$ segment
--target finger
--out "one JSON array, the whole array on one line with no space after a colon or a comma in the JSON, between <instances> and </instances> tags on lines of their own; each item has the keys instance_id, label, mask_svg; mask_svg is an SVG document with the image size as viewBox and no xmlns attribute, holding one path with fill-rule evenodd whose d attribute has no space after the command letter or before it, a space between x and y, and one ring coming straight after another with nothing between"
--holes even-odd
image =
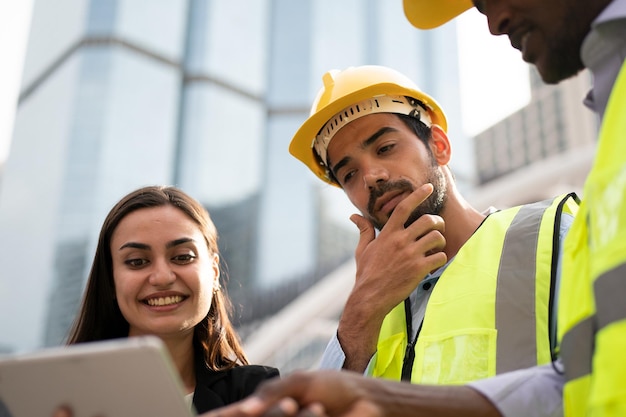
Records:
<instances>
[{"instance_id":1,"label":"finger","mask_svg":"<svg viewBox=\"0 0 626 417\"><path fill-rule=\"evenodd\" d=\"M419 245L419 251L426 254L439 252L444 250L446 245L446 241L443 234L445 231L445 222L442 217L435 215L423 215L416 221L407 227L407 232L414 237L417 245Z\"/></svg>"},{"instance_id":2,"label":"finger","mask_svg":"<svg viewBox=\"0 0 626 417\"><path fill-rule=\"evenodd\" d=\"M53 417L72 417L73 414L71 410L68 406L62 406L58 408L57 408L52 416Z\"/></svg>"},{"instance_id":3,"label":"finger","mask_svg":"<svg viewBox=\"0 0 626 417\"><path fill-rule=\"evenodd\" d=\"M292 417L297 415L299 410L299 405L294 399L290 398L282 398L278 403L263 414L263 417Z\"/></svg>"},{"instance_id":4,"label":"finger","mask_svg":"<svg viewBox=\"0 0 626 417\"><path fill-rule=\"evenodd\" d=\"M403 229L412 212L433 192L433 184L427 183L416 189L396 206L383 229Z\"/></svg>"},{"instance_id":5,"label":"finger","mask_svg":"<svg viewBox=\"0 0 626 417\"><path fill-rule=\"evenodd\" d=\"M432 231L422 238L425 240L426 254L441 252L443 252L446 246L446 241L444 236L440 232L436 231Z\"/></svg>"},{"instance_id":6,"label":"finger","mask_svg":"<svg viewBox=\"0 0 626 417\"><path fill-rule=\"evenodd\" d=\"M426 214L421 216L421 217L407 227L407 229L413 236L414 234L416 240L420 239L425 235L433 231L438 231L442 236L445 231L445 222L443 218L437 215Z\"/></svg>"},{"instance_id":7,"label":"finger","mask_svg":"<svg viewBox=\"0 0 626 417\"><path fill-rule=\"evenodd\" d=\"M200 415L199 417L244 417L261 416L270 406L270 404L253 395L241 401Z\"/></svg>"},{"instance_id":8,"label":"finger","mask_svg":"<svg viewBox=\"0 0 626 417\"><path fill-rule=\"evenodd\" d=\"M373 224L368 220L362 216L357 214L353 214L350 219L359 229L360 236L359 241L355 250L355 256L358 258L360 255L366 248L375 238L375 230Z\"/></svg>"},{"instance_id":9,"label":"finger","mask_svg":"<svg viewBox=\"0 0 626 417\"><path fill-rule=\"evenodd\" d=\"M426 254L425 258L426 262L426 266L431 273L446 264L447 260L447 255L442 250L437 252L430 252Z\"/></svg>"},{"instance_id":10,"label":"finger","mask_svg":"<svg viewBox=\"0 0 626 417\"><path fill-rule=\"evenodd\" d=\"M424 260L426 264L424 265L428 270L432 271L444 265L447 261L447 256L444 250L446 244L445 239L438 231L432 231L421 237L417 243L421 246L420 252L424 253Z\"/></svg>"},{"instance_id":11,"label":"finger","mask_svg":"<svg viewBox=\"0 0 626 417\"><path fill-rule=\"evenodd\" d=\"M310 404L305 408L298 413L298 417L327 417L324 406L320 403L317 402Z\"/></svg>"}]
</instances>

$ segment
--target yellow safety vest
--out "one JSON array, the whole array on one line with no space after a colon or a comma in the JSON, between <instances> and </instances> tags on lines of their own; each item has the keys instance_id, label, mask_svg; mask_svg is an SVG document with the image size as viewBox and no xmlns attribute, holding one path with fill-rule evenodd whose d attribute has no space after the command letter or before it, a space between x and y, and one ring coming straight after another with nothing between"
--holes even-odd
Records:
<instances>
[{"instance_id":1,"label":"yellow safety vest","mask_svg":"<svg viewBox=\"0 0 626 417\"><path fill-rule=\"evenodd\" d=\"M583 198L579 214L572 225L564 244L563 277L559 298L558 325L560 342L560 351L565 370L564 411L565 416L626 416L626 63L622 68L610 97L599 137L599 142L594 164L585 184Z\"/></svg>"},{"instance_id":2,"label":"yellow safety vest","mask_svg":"<svg viewBox=\"0 0 626 417\"><path fill-rule=\"evenodd\" d=\"M413 383L444 384L461 384L504 372L545 363L551 361L551 309L558 257L560 217L563 210L574 215L577 208L572 194L544 201L516 207L491 214L463 246L441 275L427 303L424 319L414 349L407 339L407 325L412 319L406 315L405 304L399 304L386 317L381 327L372 376L397 380L410 378Z\"/></svg>"}]
</instances>

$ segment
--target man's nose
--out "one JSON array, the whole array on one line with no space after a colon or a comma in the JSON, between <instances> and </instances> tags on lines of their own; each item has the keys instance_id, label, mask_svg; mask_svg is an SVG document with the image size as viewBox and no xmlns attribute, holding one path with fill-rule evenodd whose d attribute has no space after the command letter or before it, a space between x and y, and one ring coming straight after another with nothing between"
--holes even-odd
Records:
<instances>
[{"instance_id":1,"label":"man's nose","mask_svg":"<svg viewBox=\"0 0 626 417\"><path fill-rule=\"evenodd\" d=\"M490 33L494 35L504 35L509 34L511 18L511 10L506 1L500 0L494 0L490 1L485 1L484 4L485 9L484 12L487 18Z\"/></svg>"},{"instance_id":2,"label":"man's nose","mask_svg":"<svg viewBox=\"0 0 626 417\"><path fill-rule=\"evenodd\" d=\"M389 175L386 169L379 167L369 167L366 171L363 176L365 187L371 189L389 180Z\"/></svg>"}]
</instances>

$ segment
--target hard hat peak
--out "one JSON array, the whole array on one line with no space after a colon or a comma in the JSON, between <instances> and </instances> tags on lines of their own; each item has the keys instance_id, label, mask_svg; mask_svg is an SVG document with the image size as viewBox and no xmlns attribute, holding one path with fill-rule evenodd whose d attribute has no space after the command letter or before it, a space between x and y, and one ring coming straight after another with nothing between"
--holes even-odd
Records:
<instances>
[{"instance_id":1,"label":"hard hat peak","mask_svg":"<svg viewBox=\"0 0 626 417\"><path fill-rule=\"evenodd\" d=\"M334 85L336 76L340 71L336 69L335 69L328 71L324 74L322 78L324 87L328 88Z\"/></svg>"}]
</instances>

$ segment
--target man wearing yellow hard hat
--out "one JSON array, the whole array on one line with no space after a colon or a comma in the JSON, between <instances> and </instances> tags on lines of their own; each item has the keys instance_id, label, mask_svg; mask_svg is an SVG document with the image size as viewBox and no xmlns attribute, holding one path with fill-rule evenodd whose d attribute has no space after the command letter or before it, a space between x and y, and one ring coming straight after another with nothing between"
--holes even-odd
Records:
<instances>
[{"instance_id":1,"label":"man wearing yellow hard hat","mask_svg":"<svg viewBox=\"0 0 626 417\"><path fill-rule=\"evenodd\" d=\"M594 75L594 86L585 99L585 104L598 114L602 120L595 162L586 182L579 212L566 239L559 302L558 327L562 365L557 362L553 373L536 373L537 367L500 375L483 381L494 386L512 387L511 381L519 381L516 388L503 390L488 400L475 385L469 386L437 386L408 384L363 377L353 373L328 371L296 374L262 387L254 396L235 407L223 410L221 416L260 416L268 410L274 415L375 416L572 416L616 417L626 415L626 362L622 357L626 349L626 188L626 70L623 65L626 54L626 0L474 0L404 0L404 10L410 22L420 29L438 27L474 5L487 17L490 32L495 35L507 35L525 61L534 64L545 82L556 83L577 73L586 66ZM564 410L554 406L551 392L560 392L564 383Z\"/></svg>"},{"instance_id":2,"label":"man wearing yellow hard hat","mask_svg":"<svg viewBox=\"0 0 626 417\"><path fill-rule=\"evenodd\" d=\"M371 375L416 383L459 384L551 361L550 332L551 313L550 288L555 284L560 237L554 232L569 195L485 215L472 208L457 190L448 164L451 158L451 147L447 134L447 121L441 106L403 74L387 67L367 65L327 72L308 118L294 135L289 150L323 181L341 187L362 215L353 215L352 220L359 228L361 237L356 252L356 281L340 319L336 338L332 339L322 360L322 367L363 372L368 368ZM572 220L567 215L563 235Z\"/></svg>"}]
</instances>

